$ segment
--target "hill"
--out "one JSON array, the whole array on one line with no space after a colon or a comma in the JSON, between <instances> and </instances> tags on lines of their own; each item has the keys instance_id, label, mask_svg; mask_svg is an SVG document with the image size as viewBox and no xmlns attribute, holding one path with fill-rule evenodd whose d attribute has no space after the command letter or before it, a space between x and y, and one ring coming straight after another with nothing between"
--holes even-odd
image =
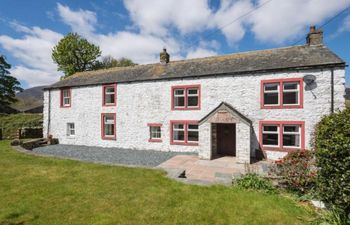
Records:
<instances>
[{"instance_id":1,"label":"hill","mask_svg":"<svg viewBox=\"0 0 350 225\"><path fill-rule=\"evenodd\" d=\"M19 100L17 102L11 105L11 107L19 111L25 111L42 106L43 104L43 89L47 86L39 86L31 88L30 88L16 94L16 98Z\"/></svg>"}]
</instances>

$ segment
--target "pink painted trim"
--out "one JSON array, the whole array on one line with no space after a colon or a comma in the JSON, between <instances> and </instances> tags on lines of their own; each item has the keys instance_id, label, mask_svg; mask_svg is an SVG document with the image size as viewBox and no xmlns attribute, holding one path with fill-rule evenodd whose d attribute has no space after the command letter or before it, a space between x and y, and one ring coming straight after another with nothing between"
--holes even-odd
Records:
<instances>
[{"instance_id":1,"label":"pink painted trim","mask_svg":"<svg viewBox=\"0 0 350 225\"><path fill-rule=\"evenodd\" d=\"M70 108L72 103L72 99L71 88L62 88L64 89L60 89L60 108ZM64 105L63 98L63 91L65 90L69 90L69 92L70 104L68 105Z\"/></svg>"},{"instance_id":2,"label":"pink painted trim","mask_svg":"<svg viewBox=\"0 0 350 225\"><path fill-rule=\"evenodd\" d=\"M260 91L260 101L261 109L284 109L299 108L303 108L304 96L304 91L303 78L286 78L284 79L279 79L265 80L261 80ZM283 105L283 83L287 83L285 82L298 82L299 84L299 105ZM273 106L265 106L264 103L264 84L277 84L275 83L279 84L279 105Z\"/></svg>"},{"instance_id":3,"label":"pink painted trim","mask_svg":"<svg viewBox=\"0 0 350 225\"><path fill-rule=\"evenodd\" d=\"M173 145L179 145L194 146L198 146L198 142L188 142L188 127L186 127L190 124L198 124L198 121L196 120L171 120L170 123L170 144ZM184 124L184 141L174 141L173 138L173 125L175 124Z\"/></svg>"},{"instance_id":4,"label":"pink painted trim","mask_svg":"<svg viewBox=\"0 0 350 225\"><path fill-rule=\"evenodd\" d=\"M201 85L199 84L197 85L190 85L172 86L171 89L171 109L172 111L179 110L200 110L201 108ZM184 89L185 95L185 107L181 108L179 106L177 109L174 105L174 90L177 89ZM190 89L196 89L194 88L198 89L198 106L196 107L188 107L188 95L187 90Z\"/></svg>"},{"instance_id":5,"label":"pink painted trim","mask_svg":"<svg viewBox=\"0 0 350 225\"><path fill-rule=\"evenodd\" d=\"M106 84L102 86L102 106L107 107L112 106L116 106L117 100L117 84L115 83L113 84ZM113 104L106 104L105 101L106 97L106 93L105 91L107 87L114 87L114 91L115 95L114 93L115 100Z\"/></svg>"},{"instance_id":6,"label":"pink painted trim","mask_svg":"<svg viewBox=\"0 0 350 225\"><path fill-rule=\"evenodd\" d=\"M104 140L116 140L116 113L101 113L101 139ZM104 117L109 115L112 115L114 119L114 136L112 137L106 137L104 133L105 128L104 125Z\"/></svg>"},{"instance_id":7,"label":"pink painted trim","mask_svg":"<svg viewBox=\"0 0 350 225\"><path fill-rule=\"evenodd\" d=\"M147 140L150 142L161 143L162 141L162 139L151 139L151 138Z\"/></svg>"},{"instance_id":8,"label":"pink painted trim","mask_svg":"<svg viewBox=\"0 0 350 225\"><path fill-rule=\"evenodd\" d=\"M305 122L303 121L259 121L259 141L260 149L264 150L275 151L289 152L297 150L305 150ZM289 148L283 147L283 125L300 125L301 127L301 144L300 148ZM262 129L263 125L275 125L279 126L279 147L264 147L262 143Z\"/></svg>"},{"instance_id":9,"label":"pink painted trim","mask_svg":"<svg viewBox=\"0 0 350 225\"><path fill-rule=\"evenodd\" d=\"M147 126L151 126L149 127L153 126L157 126L162 127L162 124L160 123L147 123Z\"/></svg>"}]
</instances>

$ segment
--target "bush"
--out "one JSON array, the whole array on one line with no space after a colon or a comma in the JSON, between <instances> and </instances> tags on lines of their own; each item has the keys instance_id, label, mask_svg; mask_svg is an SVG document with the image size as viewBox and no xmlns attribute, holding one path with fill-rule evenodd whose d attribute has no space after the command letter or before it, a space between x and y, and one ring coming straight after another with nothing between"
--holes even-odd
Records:
<instances>
[{"instance_id":1,"label":"bush","mask_svg":"<svg viewBox=\"0 0 350 225\"><path fill-rule=\"evenodd\" d=\"M249 173L240 178L234 183L237 187L250 190L257 190L272 193L270 192L275 192L276 190L273 185L271 181L256 174L252 173Z\"/></svg>"},{"instance_id":2,"label":"bush","mask_svg":"<svg viewBox=\"0 0 350 225\"><path fill-rule=\"evenodd\" d=\"M15 140L12 140L10 144L12 145L10 146L17 146L22 144L22 141L18 139L13 139Z\"/></svg>"},{"instance_id":3,"label":"bush","mask_svg":"<svg viewBox=\"0 0 350 225\"><path fill-rule=\"evenodd\" d=\"M314 160L312 151L302 150L298 150L289 153L281 160L276 162L274 166L271 167L270 173L280 178L279 183L283 185L288 189L296 192L299 194L304 195L313 190L315 186L316 176L316 169L314 165Z\"/></svg>"},{"instance_id":4,"label":"bush","mask_svg":"<svg viewBox=\"0 0 350 225\"><path fill-rule=\"evenodd\" d=\"M347 218L344 218L344 216L339 210L332 208L334 209L328 210L322 210L317 220L313 223L311 224L324 225L349 225L350 223L350 216L349 214Z\"/></svg>"},{"instance_id":5,"label":"bush","mask_svg":"<svg viewBox=\"0 0 350 225\"><path fill-rule=\"evenodd\" d=\"M315 134L316 163L319 168L317 179L317 185L319 194L322 200L331 205L341 212L345 221L345 219L350 213L350 107L342 111L332 114L323 118L317 126Z\"/></svg>"}]
</instances>

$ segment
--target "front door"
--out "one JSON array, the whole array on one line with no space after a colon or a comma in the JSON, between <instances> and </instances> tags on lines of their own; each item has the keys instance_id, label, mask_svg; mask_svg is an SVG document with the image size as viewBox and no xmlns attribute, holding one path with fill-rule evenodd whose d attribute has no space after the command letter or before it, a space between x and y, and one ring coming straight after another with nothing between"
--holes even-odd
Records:
<instances>
[{"instance_id":1,"label":"front door","mask_svg":"<svg viewBox=\"0 0 350 225\"><path fill-rule=\"evenodd\" d=\"M217 150L219 155L223 155L234 156L236 155L236 128L235 124L217 124Z\"/></svg>"}]
</instances>

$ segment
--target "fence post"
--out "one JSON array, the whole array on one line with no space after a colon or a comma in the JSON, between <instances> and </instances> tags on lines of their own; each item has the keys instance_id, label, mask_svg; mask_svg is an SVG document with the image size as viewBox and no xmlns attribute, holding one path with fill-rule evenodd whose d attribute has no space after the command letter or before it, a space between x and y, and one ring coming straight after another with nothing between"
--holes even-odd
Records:
<instances>
[{"instance_id":1,"label":"fence post","mask_svg":"<svg viewBox=\"0 0 350 225\"><path fill-rule=\"evenodd\" d=\"M3 140L3 128L1 126L0 131L0 140Z\"/></svg>"},{"instance_id":2,"label":"fence post","mask_svg":"<svg viewBox=\"0 0 350 225\"><path fill-rule=\"evenodd\" d=\"M21 127L19 130L18 128L18 139L21 139L21 129L22 131Z\"/></svg>"}]
</instances>

